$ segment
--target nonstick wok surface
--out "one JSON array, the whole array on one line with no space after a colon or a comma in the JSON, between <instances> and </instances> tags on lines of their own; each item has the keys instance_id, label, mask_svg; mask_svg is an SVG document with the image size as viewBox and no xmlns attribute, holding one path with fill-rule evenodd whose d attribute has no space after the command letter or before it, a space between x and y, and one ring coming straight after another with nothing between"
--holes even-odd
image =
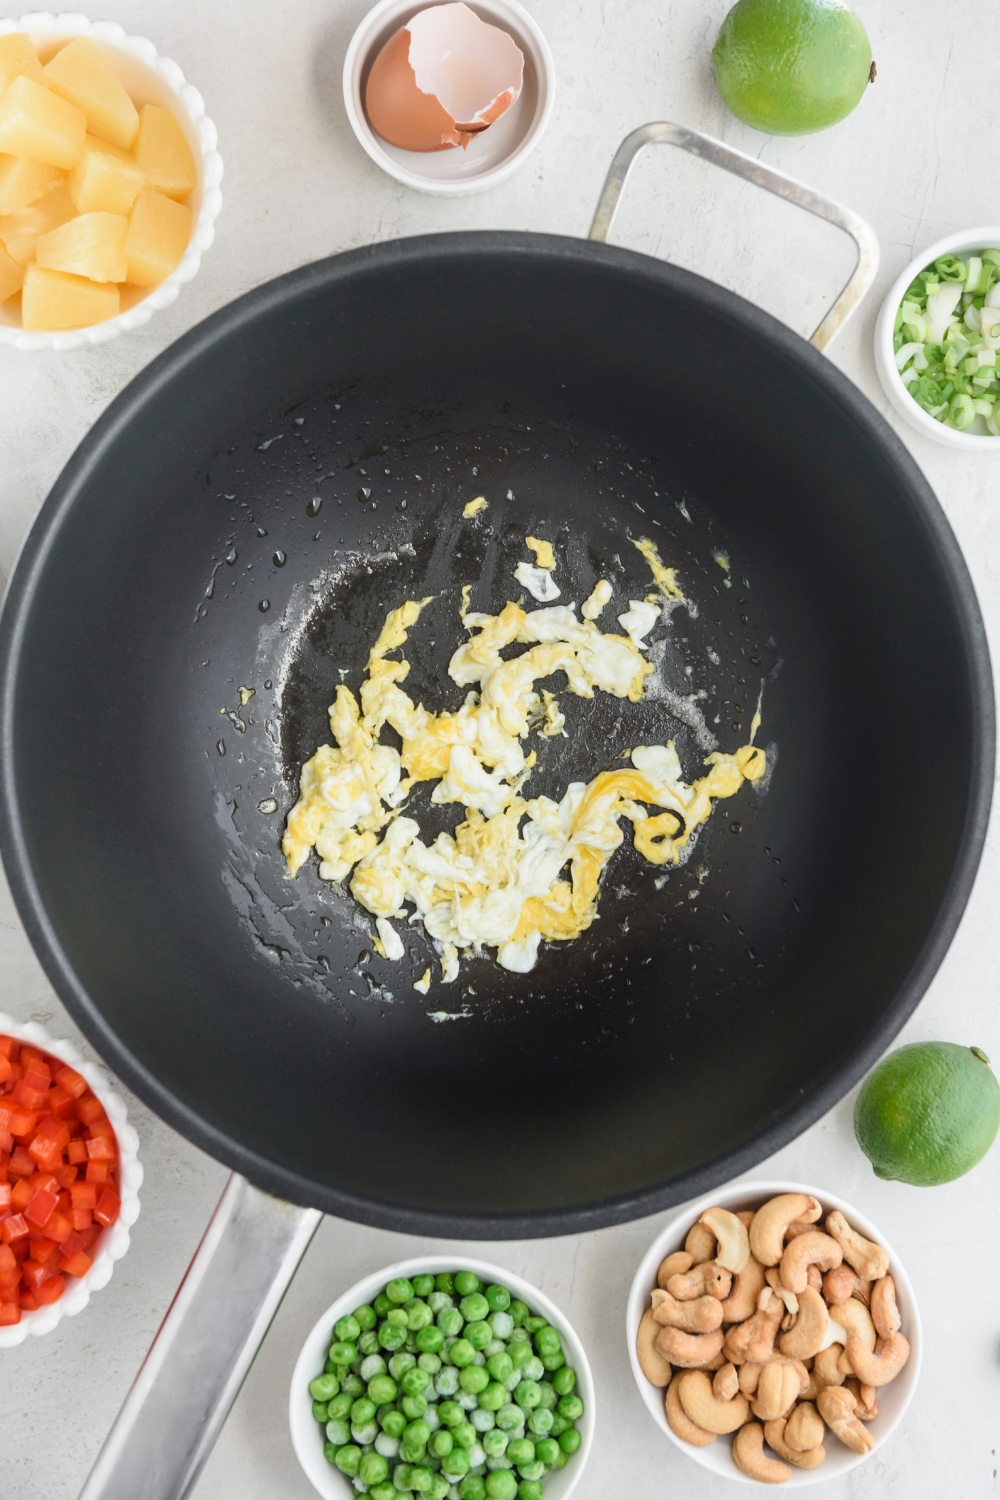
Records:
<instances>
[{"instance_id":1,"label":"nonstick wok surface","mask_svg":"<svg viewBox=\"0 0 1000 1500\"><path fill-rule=\"evenodd\" d=\"M145 1100L192 1139L269 1190L352 1218L419 1231L500 1236L565 1232L647 1213L742 1170L799 1132L846 1091L891 1039L922 994L958 923L982 847L993 764L990 669L974 594L952 534L920 473L862 396L804 342L746 303L690 274L624 251L536 235L431 236L338 257L262 287L184 337L118 398L68 465L31 533L2 614L4 855L21 914L55 986L96 1045ZM563 600L581 602L601 575L616 586L602 628L651 582L630 537L652 536L693 606L672 612L651 693L642 705L560 694L569 738L542 741L530 792L557 796L637 744L675 739L689 780L710 748L744 744L761 689L768 782L719 805L683 868L652 868L625 842L608 869L598 922L576 943L544 946L535 971L517 976L480 957L447 987L420 927L395 965L373 953L370 917L308 866L289 883L278 844L301 764L329 734L325 710L341 680L356 689L385 613L408 597L435 596L409 641L407 692L433 708L462 702L445 666L460 639L460 585L470 583L472 607L494 611L521 592L512 575L527 530L556 540ZM431 833L460 820L458 808L431 809L424 787L412 804ZM490 510L463 522L461 505L482 492ZM411 986L430 962L436 978L426 999Z\"/></svg>"}]
</instances>

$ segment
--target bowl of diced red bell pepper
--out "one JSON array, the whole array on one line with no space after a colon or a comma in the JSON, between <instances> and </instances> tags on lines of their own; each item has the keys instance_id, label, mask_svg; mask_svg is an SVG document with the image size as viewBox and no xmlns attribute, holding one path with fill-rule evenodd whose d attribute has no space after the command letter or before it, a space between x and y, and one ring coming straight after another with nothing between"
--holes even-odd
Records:
<instances>
[{"instance_id":1,"label":"bowl of diced red bell pepper","mask_svg":"<svg viewBox=\"0 0 1000 1500\"><path fill-rule=\"evenodd\" d=\"M76 1314L86 1305L92 1292L108 1284L114 1264L128 1249L130 1228L138 1215L142 1167L138 1160L138 1140L122 1101L93 1066L83 1061L71 1043L53 1040L35 1023L20 1025L0 1013L0 1348L21 1342L28 1333L42 1334L51 1330L63 1316Z\"/></svg>"}]
</instances>

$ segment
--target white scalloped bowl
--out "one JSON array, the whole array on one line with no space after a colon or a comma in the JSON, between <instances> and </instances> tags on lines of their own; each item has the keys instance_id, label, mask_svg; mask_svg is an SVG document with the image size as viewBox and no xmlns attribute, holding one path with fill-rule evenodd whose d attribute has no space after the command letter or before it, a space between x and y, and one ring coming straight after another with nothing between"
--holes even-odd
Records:
<instances>
[{"instance_id":1,"label":"white scalloped bowl","mask_svg":"<svg viewBox=\"0 0 1000 1500\"><path fill-rule=\"evenodd\" d=\"M0 303L0 343L25 351L48 350L64 352L107 342L148 322L154 313L174 303L182 287L196 275L203 255L215 239L214 223L222 206L221 181L224 167L217 147L217 129L206 115L204 101L174 61L161 56L145 37L129 36L120 25L108 21L94 22L77 13L29 13L17 19L0 19L0 34L27 32L45 62L60 44L75 36L88 36L98 45L135 102L165 104L176 113L194 154L199 182L189 201L195 218L192 234L181 263L160 285L148 292L131 288L122 300L129 303L116 317L78 329L48 332L25 331Z\"/></svg>"},{"instance_id":2,"label":"white scalloped bowl","mask_svg":"<svg viewBox=\"0 0 1000 1500\"><path fill-rule=\"evenodd\" d=\"M138 1158L139 1141L136 1131L127 1121L127 1110L123 1100L109 1086L102 1072L94 1065L83 1060L76 1046L68 1041L52 1039L42 1026L34 1022L18 1023L8 1015L0 1012L0 1033L43 1050L71 1066L83 1077L103 1106L116 1133L119 1151L120 1174L119 1191L121 1206L118 1218L96 1242L96 1254L90 1270L83 1277L73 1281L60 1300L35 1311L23 1312L18 1324L0 1328L0 1349L17 1346L30 1334L38 1336L49 1333L64 1317L74 1316L86 1307L92 1294L106 1286L111 1278L115 1263L125 1255L130 1245L130 1231L140 1213L139 1189L143 1180L143 1168Z\"/></svg>"}]
</instances>

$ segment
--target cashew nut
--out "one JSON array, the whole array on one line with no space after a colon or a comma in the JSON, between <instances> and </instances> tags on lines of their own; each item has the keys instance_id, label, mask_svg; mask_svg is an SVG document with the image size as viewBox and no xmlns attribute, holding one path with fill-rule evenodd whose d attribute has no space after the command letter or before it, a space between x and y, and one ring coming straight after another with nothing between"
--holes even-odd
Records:
<instances>
[{"instance_id":1,"label":"cashew nut","mask_svg":"<svg viewBox=\"0 0 1000 1500\"><path fill-rule=\"evenodd\" d=\"M863 1385L869 1385L877 1388L889 1383L901 1370L909 1358L910 1348L909 1342L901 1332L896 1331L888 1338L878 1338L873 1352L856 1336L849 1337L846 1352L853 1370Z\"/></svg>"},{"instance_id":2,"label":"cashew nut","mask_svg":"<svg viewBox=\"0 0 1000 1500\"><path fill-rule=\"evenodd\" d=\"M791 1471L785 1464L766 1457L763 1452L764 1429L758 1422L748 1422L737 1433L733 1446L733 1457L738 1467L750 1478L759 1482L776 1484L786 1482L791 1476Z\"/></svg>"},{"instance_id":3,"label":"cashew nut","mask_svg":"<svg viewBox=\"0 0 1000 1500\"><path fill-rule=\"evenodd\" d=\"M753 1210L737 1211L736 1216L748 1231L755 1215Z\"/></svg>"},{"instance_id":4,"label":"cashew nut","mask_svg":"<svg viewBox=\"0 0 1000 1500\"><path fill-rule=\"evenodd\" d=\"M823 1443L825 1436L824 1424L815 1406L809 1402L803 1402L797 1405L789 1417L784 1434L785 1441L789 1447L799 1452L806 1452L817 1447Z\"/></svg>"},{"instance_id":5,"label":"cashew nut","mask_svg":"<svg viewBox=\"0 0 1000 1500\"><path fill-rule=\"evenodd\" d=\"M782 1284L780 1274L780 1269L776 1267L769 1267L765 1273L766 1282L774 1292L783 1302L788 1313L795 1314L798 1310L798 1301L796 1295ZM786 1326L783 1321L782 1327Z\"/></svg>"},{"instance_id":6,"label":"cashew nut","mask_svg":"<svg viewBox=\"0 0 1000 1500\"><path fill-rule=\"evenodd\" d=\"M678 1300L691 1300L706 1295L715 1297L722 1302L729 1294L732 1283L732 1275L713 1260L700 1263L692 1267L687 1273L671 1276L668 1281L666 1290Z\"/></svg>"},{"instance_id":7,"label":"cashew nut","mask_svg":"<svg viewBox=\"0 0 1000 1500\"><path fill-rule=\"evenodd\" d=\"M685 1412L696 1425L707 1431L719 1434L731 1433L744 1424L748 1415L748 1398L737 1392L731 1400L720 1400L714 1394L712 1384L707 1374L698 1370L687 1370L678 1378L678 1397Z\"/></svg>"},{"instance_id":8,"label":"cashew nut","mask_svg":"<svg viewBox=\"0 0 1000 1500\"><path fill-rule=\"evenodd\" d=\"M852 1393L844 1387L830 1387L820 1393L817 1399L817 1404L821 1417L837 1438L856 1453L863 1454L871 1451L876 1441L855 1415L856 1402Z\"/></svg>"},{"instance_id":9,"label":"cashew nut","mask_svg":"<svg viewBox=\"0 0 1000 1500\"><path fill-rule=\"evenodd\" d=\"M722 1303L714 1297L705 1296L685 1301L675 1299L669 1292L657 1289L652 1292L652 1314L658 1325L674 1327L692 1333L714 1332L723 1323Z\"/></svg>"},{"instance_id":10,"label":"cashew nut","mask_svg":"<svg viewBox=\"0 0 1000 1500\"><path fill-rule=\"evenodd\" d=\"M808 1266L814 1263L821 1271L826 1271L840 1264L843 1258L843 1251L836 1239L814 1230L794 1238L784 1250L780 1265L781 1282L797 1294L803 1292L808 1284Z\"/></svg>"},{"instance_id":11,"label":"cashew nut","mask_svg":"<svg viewBox=\"0 0 1000 1500\"><path fill-rule=\"evenodd\" d=\"M807 1271L807 1275L808 1285L818 1291L822 1291L823 1277L818 1267L814 1264L810 1264Z\"/></svg>"},{"instance_id":12,"label":"cashew nut","mask_svg":"<svg viewBox=\"0 0 1000 1500\"><path fill-rule=\"evenodd\" d=\"M785 1311L784 1305L766 1285L758 1296L757 1311L745 1321L730 1328L727 1333L724 1347L727 1358L735 1364L746 1362L766 1364L773 1352L774 1339Z\"/></svg>"},{"instance_id":13,"label":"cashew nut","mask_svg":"<svg viewBox=\"0 0 1000 1500\"><path fill-rule=\"evenodd\" d=\"M867 1239L851 1227L840 1211L834 1211L827 1216L826 1225L828 1233L837 1240L842 1249L843 1257L863 1279L875 1281L888 1273L889 1259L887 1251L876 1243Z\"/></svg>"},{"instance_id":14,"label":"cashew nut","mask_svg":"<svg viewBox=\"0 0 1000 1500\"><path fill-rule=\"evenodd\" d=\"M660 1328L653 1318L652 1309L647 1309L643 1314L636 1337L636 1353L640 1367L644 1375L654 1386L665 1387L669 1384L672 1374L671 1366L655 1347L655 1341Z\"/></svg>"},{"instance_id":15,"label":"cashew nut","mask_svg":"<svg viewBox=\"0 0 1000 1500\"><path fill-rule=\"evenodd\" d=\"M750 1395L755 1393L759 1382L759 1378L764 1367L760 1364L752 1362L747 1362L739 1367L738 1377L740 1390L745 1394Z\"/></svg>"},{"instance_id":16,"label":"cashew nut","mask_svg":"<svg viewBox=\"0 0 1000 1500\"><path fill-rule=\"evenodd\" d=\"M695 1265L715 1259L716 1250L716 1235L703 1222L698 1221L690 1229L686 1238L684 1248L690 1254Z\"/></svg>"},{"instance_id":17,"label":"cashew nut","mask_svg":"<svg viewBox=\"0 0 1000 1500\"><path fill-rule=\"evenodd\" d=\"M702 1368L723 1350L723 1336L721 1331L702 1334L692 1334L673 1327L663 1327L657 1336L655 1347L662 1357L674 1365L683 1368Z\"/></svg>"},{"instance_id":18,"label":"cashew nut","mask_svg":"<svg viewBox=\"0 0 1000 1500\"><path fill-rule=\"evenodd\" d=\"M786 1243L793 1238L811 1230L814 1226L814 1222L807 1219L795 1219L787 1227L785 1231L785 1239Z\"/></svg>"},{"instance_id":19,"label":"cashew nut","mask_svg":"<svg viewBox=\"0 0 1000 1500\"><path fill-rule=\"evenodd\" d=\"M806 1359L815 1356L821 1349L827 1334L829 1319L826 1306L820 1294L813 1288L807 1287L798 1296L798 1313L792 1328L781 1336L779 1347L783 1353L793 1358Z\"/></svg>"},{"instance_id":20,"label":"cashew nut","mask_svg":"<svg viewBox=\"0 0 1000 1500\"><path fill-rule=\"evenodd\" d=\"M850 1265L843 1263L829 1272L822 1278L822 1289L827 1304L831 1306L846 1301L852 1296L869 1306L872 1288L870 1282L858 1276Z\"/></svg>"},{"instance_id":21,"label":"cashew nut","mask_svg":"<svg viewBox=\"0 0 1000 1500\"><path fill-rule=\"evenodd\" d=\"M803 1385L798 1368L793 1364L771 1362L762 1370L752 1405L753 1412L758 1418L767 1421L787 1414L798 1398Z\"/></svg>"},{"instance_id":22,"label":"cashew nut","mask_svg":"<svg viewBox=\"0 0 1000 1500\"><path fill-rule=\"evenodd\" d=\"M689 1419L680 1402L678 1394L679 1377L674 1377L667 1390L665 1400L665 1414L669 1425L674 1433L682 1440L695 1446L706 1447L714 1443L716 1435L700 1428Z\"/></svg>"},{"instance_id":23,"label":"cashew nut","mask_svg":"<svg viewBox=\"0 0 1000 1500\"><path fill-rule=\"evenodd\" d=\"M723 1268L735 1274L743 1270L750 1256L748 1233L746 1228L735 1214L723 1208L712 1208L703 1213L699 1222L711 1231L719 1245L714 1259Z\"/></svg>"},{"instance_id":24,"label":"cashew nut","mask_svg":"<svg viewBox=\"0 0 1000 1500\"><path fill-rule=\"evenodd\" d=\"M735 1366L730 1363L725 1363L715 1374L712 1383L713 1393L718 1400L730 1401L740 1389L738 1373Z\"/></svg>"},{"instance_id":25,"label":"cashew nut","mask_svg":"<svg viewBox=\"0 0 1000 1500\"><path fill-rule=\"evenodd\" d=\"M723 1351L720 1350L702 1364L691 1367L703 1370L709 1374L713 1374L719 1370L727 1363L727 1359Z\"/></svg>"},{"instance_id":26,"label":"cashew nut","mask_svg":"<svg viewBox=\"0 0 1000 1500\"><path fill-rule=\"evenodd\" d=\"M657 1286L666 1290L668 1281L672 1276L685 1273L690 1270L693 1264L693 1258L685 1251L681 1250L668 1255L660 1264L657 1273Z\"/></svg>"},{"instance_id":27,"label":"cashew nut","mask_svg":"<svg viewBox=\"0 0 1000 1500\"><path fill-rule=\"evenodd\" d=\"M844 1353L844 1345L836 1341L816 1354L811 1375L811 1385L815 1384L819 1390L831 1386L840 1386L844 1381L845 1373L840 1367L840 1360Z\"/></svg>"},{"instance_id":28,"label":"cashew nut","mask_svg":"<svg viewBox=\"0 0 1000 1500\"><path fill-rule=\"evenodd\" d=\"M756 1213L749 1232L750 1251L760 1263L766 1266L778 1264L782 1258L785 1232L792 1222L799 1219L816 1222L823 1211L817 1200L809 1195L798 1193L780 1194L766 1203Z\"/></svg>"},{"instance_id":29,"label":"cashew nut","mask_svg":"<svg viewBox=\"0 0 1000 1500\"><path fill-rule=\"evenodd\" d=\"M750 1317L756 1308L758 1296L765 1283L765 1270L754 1257L749 1256L743 1269L735 1275L730 1295L722 1302L723 1318L724 1323L739 1323Z\"/></svg>"},{"instance_id":30,"label":"cashew nut","mask_svg":"<svg viewBox=\"0 0 1000 1500\"><path fill-rule=\"evenodd\" d=\"M780 1458L801 1468L814 1468L822 1464L826 1456L826 1451L821 1442L810 1450L800 1451L789 1446L785 1435L787 1431L787 1422L785 1418L777 1418L766 1422L764 1428L766 1442ZM822 1421L819 1426L823 1428Z\"/></svg>"},{"instance_id":31,"label":"cashew nut","mask_svg":"<svg viewBox=\"0 0 1000 1500\"><path fill-rule=\"evenodd\" d=\"M848 1345L852 1336L857 1337L865 1346L868 1351L874 1351L876 1340L876 1331L868 1309L857 1299L849 1298L846 1302L834 1305L829 1311L829 1317L845 1330ZM844 1376L857 1373L850 1361L846 1351L840 1355L839 1368Z\"/></svg>"},{"instance_id":32,"label":"cashew nut","mask_svg":"<svg viewBox=\"0 0 1000 1500\"><path fill-rule=\"evenodd\" d=\"M862 1384L856 1377L852 1376L843 1382L856 1398L856 1414L860 1420L867 1423L874 1420L878 1415L877 1393L874 1387Z\"/></svg>"},{"instance_id":33,"label":"cashew nut","mask_svg":"<svg viewBox=\"0 0 1000 1500\"><path fill-rule=\"evenodd\" d=\"M880 1337L888 1339L901 1328L901 1319L896 1300L894 1282L892 1276L886 1275L876 1281L871 1291L870 1311L876 1330Z\"/></svg>"}]
</instances>

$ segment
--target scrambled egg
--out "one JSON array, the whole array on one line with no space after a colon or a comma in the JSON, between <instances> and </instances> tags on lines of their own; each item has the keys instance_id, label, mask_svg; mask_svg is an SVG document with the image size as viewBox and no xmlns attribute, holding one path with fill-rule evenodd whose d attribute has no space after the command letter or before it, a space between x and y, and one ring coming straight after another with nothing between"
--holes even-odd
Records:
<instances>
[{"instance_id":1,"label":"scrambled egg","mask_svg":"<svg viewBox=\"0 0 1000 1500\"><path fill-rule=\"evenodd\" d=\"M488 502L484 496L479 496L466 503L463 509L463 518L471 519L488 507Z\"/></svg>"},{"instance_id":2,"label":"scrambled egg","mask_svg":"<svg viewBox=\"0 0 1000 1500\"><path fill-rule=\"evenodd\" d=\"M595 622L611 597L611 585L601 579L577 615L573 604L527 611L509 601L497 615L468 611L468 589L463 589L462 619L470 638L452 655L448 674L458 686L470 689L461 708L435 713L413 702L401 687L411 668L405 658L392 660L431 599L406 601L391 613L371 650L359 699L342 684L329 711L336 746L322 745L302 769L299 800L289 815L282 846L292 877L315 846L323 879L350 882L351 893L376 918L377 948L390 960L405 951L392 920L421 921L436 945L445 983L458 977L460 952L495 947L500 965L522 973L534 967L540 940L569 941L586 931L597 915L602 873L623 838L621 818L631 822L635 847L652 865L677 864L696 829L710 817L714 799L730 797L766 772L765 753L751 742L732 754L712 753L705 776L686 784L673 742L632 749L630 766L569 785L560 801L521 796L537 757L522 744L533 731L548 738L564 732L558 698L535 683L562 672L569 692L586 699L598 691L639 702L653 665L643 654L645 639L661 612L650 600L634 601L619 619L625 635L602 633ZM400 808L414 784L434 780L432 803L462 803L466 816L456 830L425 845L417 821ZM662 564L652 541L636 541L664 597L682 599L674 571ZM378 743L386 723L401 737L400 751ZM529 538L540 564L549 562L545 544ZM529 649L508 660L500 652L515 642Z\"/></svg>"}]
</instances>

